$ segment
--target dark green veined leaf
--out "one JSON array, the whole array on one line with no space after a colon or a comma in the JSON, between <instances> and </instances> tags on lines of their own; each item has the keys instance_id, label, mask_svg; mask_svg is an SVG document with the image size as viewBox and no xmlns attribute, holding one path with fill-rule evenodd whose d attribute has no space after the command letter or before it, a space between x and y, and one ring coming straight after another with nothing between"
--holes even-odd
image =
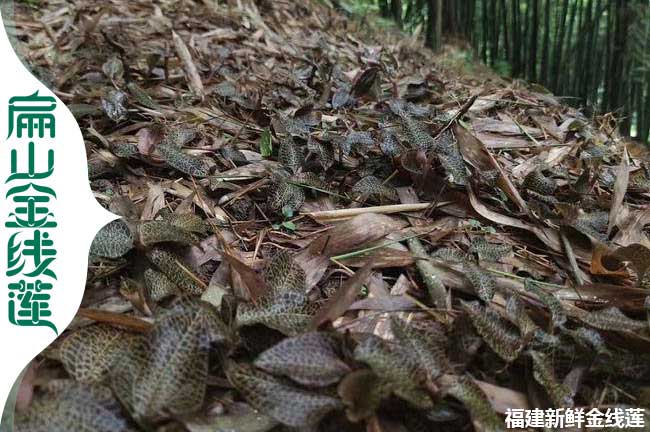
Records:
<instances>
[{"instance_id":1,"label":"dark green veined leaf","mask_svg":"<svg viewBox=\"0 0 650 432\"><path fill-rule=\"evenodd\" d=\"M472 243L470 249L473 252L477 253L480 259L494 262L512 253L512 246L505 244L496 244L487 242L483 237L476 237L472 239Z\"/></svg>"},{"instance_id":2,"label":"dark green veined leaf","mask_svg":"<svg viewBox=\"0 0 650 432\"><path fill-rule=\"evenodd\" d=\"M559 408L566 407L573 407L573 398L570 388L557 380L550 360L544 354L534 351L530 351L529 354L533 361L533 375L536 381L543 387L550 397L555 407Z\"/></svg>"},{"instance_id":3,"label":"dark green veined leaf","mask_svg":"<svg viewBox=\"0 0 650 432\"><path fill-rule=\"evenodd\" d=\"M396 317L391 317L391 327L396 338L404 348L404 349L426 374L429 379L433 380L446 371L448 367L447 360L445 353L445 345L446 337L443 330L432 323L420 323L412 322L408 323Z\"/></svg>"},{"instance_id":4,"label":"dark green veined leaf","mask_svg":"<svg viewBox=\"0 0 650 432\"><path fill-rule=\"evenodd\" d=\"M264 270L264 278L268 285L274 293L279 293L289 291L301 293L305 293L305 271L295 261L288 251L284 250L280 250L271 260Z\"/></svg>"},{"instance_id":5,"label":"dark green veined leaf","mask_svg":"<svg viewBox=\"0 0 650 432\"><path fill-rule=\"evenodd\" d=\"M519 328L521 334L526 337L539 329L539 328L529 316L526 312L524 303L517 294L513 294L508 300L506 304L506 313L509 320Z\"/></svg>"},{"instance_id":6,"label":"dark green veined leaf","mask_svg":"<svg viewBox=\"0 0 650 432\"><path fill-rule=\"evenodd\" d=\"M179 291L175 284L164 274L150 268L145 270L144 275L145 286L147 290L149 299L155 303L167 297L178 293Z\"/></svg>"},{"instance_id":7,"label":"dark green veined leaf","mask_svg":"<svg viewBox=\"0 0 650 432\"><path fill-rule=\"evenodd\" d=\"M228 202L228 209L230 213L235 220L241 221L245 221L250 220L253 215L254 211L255 204L250 198L246 196L242 196L233 201Z\"/></svg>"},{"instance_id":8,"label":"dark green veined leaf","mask_svg":"<svg viewBox=\"0 0 650 432\"><path fill-rule=\"evenodd\" d=\"M125 254L132 249L134 240L133 235L128 225L120 218L109 223L102 228L95 237L90 248L90 253L94 255L110 258L117 258Z\"/></svg>"},{"instance_id":9,"label":"dark green veined leaf","mask_svg":"<svg viewBox=\"0 0 650 432\"><path fill-rule=\"evenodd\" d=\"M174 242L186 245L191 245L198 242L198 238L192 233L184 230L166 221L147 221L140 224L139 228L140 242L145 246L149 246L163 242Z\"/></svg>"},{"instance_id":10,"label":"dark green veined leaf","mask_svg":"<svg viewBox=\"0 0 650 432\"><path fill-rule=\"evenodd\" d=\"M133 432L137 430L129 425L128 420L122 413L119 405L107 387L78 383L71 380L63 380L50 383L51 391L45 395L35 399L27 412L17 416L13 430L17 432L68 432L72 431L85 432Z\"/></svg>"},{"instance_id":11,"label":"dark green veined leaf","mask_svg":"<svg viewBox=\"0 0 650 432\"><path fill-rule=\"evenodd\" d=\"M497 415L492 407L485 394L478 386L470 376L461 376L447 392L452 396L462 402L469 412L473 421L480 424L484 429L482 430L493 432L501 432L505 431L504 423Z\"/></svg>"},{"instance_id":12,"label":"dark green veined leaf","mask_svg":"<svg viewBox=\"0 0 650 432\"><path fill-rule=\"evenodd\" d=\"M171 144L166 140L157 147L158 152L168 165L186 174L196 177L204 177L208 175L208 172L205 166L201 160L185 153L178 147Z\"/></svg>"},{"instance_id":13,"label":"dark green veined leaf","mask_svg":"<svg viewBox=\"0 0 650 432\"><path fill-rule=\"evenodd\" d=\"M278 160L286 169L292 173L298 172L302 164L304 158L301 150L295 143L291 137L290 137L281 141L278 151Z\"/></svg>"},{"instance_id":14,"label":"dark green veined leaf","mask_svg":"<svg viewBox=\"0 0 650 432\"><path fill-rule=\"evenodd\" d=\"M305 200L305 194L303 188L290 183L285 179L276 182L272 184L267 200L270 206L274 211L279 212L285 207L291 209L292 211L296 211L301 207Z\"/></svg>"},{"instance_id":15,"label":"dark green veined leaf","mask_svg":"<svg viewBox=\"0 0 650 432\"><path fill-rule=\"evenodd\" d=\"M398 197L395 189L382 183L376 176L366 176L361 179L353 186L352 190L354 194L369 196L381 199L386 199L392 201L396 201Z\"/></svg>"},{"instance_id":16,"label":"dark green veined leaf","mask_svg":"<svg viewBox=\"0 0 650 432\"><path fill-rule=\"evenodd\" d=\"M537 284L533 280L527 279L524 282L524 288L528 291L536 295L541 302L550 310L552 323L556 327L561 327L567 320L565 311L560 301L551 293L550 293Z\"/></svg>"},{"instance_id":17,"label":"dark green veined leaf","mask_svg":"<svg viewBox=\"0 0 650 432\"><path fill-rule=\"evenodd\" d=\"M348 155L353 151L364 153L370 148L374 145L374 141L371 135L367 132L353 131L348 134L345 139L340 145L341 150L343 154Z\"/></svg>"},{"instance_id":18,"label":"dark green veined leaf","mask_svg":"<svg viewBox=\"0 0 650 432\"><path fill-rule=\"evenodd\" d=\"M351 370L340 358L340 342L334 334L322 332L310 332L291 338L285 339L278 344L260 354L254 362L255 366L274 375L283 375L290 378L298 383L308 386L327 386L337 382Z\"/></svg>"},{"instance_id":19,"label":"dark green veined leaf","mask_svg":"<svg viewBox=\"0 0 650 432\"><path fill-rule=\"evenodd\" d=\"M167 134L162 144L167 145L174 147L181 147L186 144L193 140L197 135L197 129L193 127L179 126L175 126L170 129Z\"/></svg>"},{"instance_id":20,"label":"dark green veined leaf","mask_svg":"<svg viewBox=\"0 0 650 432\"><path fill-rule=\"evenodd\" d=\"M188 294L199 295L203 292L203 286L199 283L199 279L187 265L177 256L167 251L160 249L152 249L147 255L151 261L165 276L182 290Z\"/></svg>"},{"instance_id":21,"label":"dark green veined leaf","mask_svg":"<svg viewBox=\"0 0 650 432\"><path fill-rule=\"evenodd\" d=\"M117 143L112 146L113 153L117 156L123 158L127 158L135 156L139 154L138 150L136 145L129 143Z\"/></svg>"},{"instance_id":22,"label":"dark green veined leaf","mask_svg":"<svg viewBox=\"0 0 650 432\"><path fill-rule=\"evenodd\" d=\"M151 98L147 93L147 92L134 82L127 83L128 90L136 101L140 104L148 108L156 110L160 109L160 105Z\"/></svg>"},{"instance_id":23,"label":"dark green veined leaf","mask_svg":"<svg viewBox=\"0 0 650 432\"><path fill-rule=\"evenodd\" d=\"M59 349L61 361L68 373L78 381L88 383L99 383L105 379L115 358L122 350L130 348L137 344L136 338L140 337L123 330L103 324L97 324L82 328L73 332L61 344Z\"/></svg>"},{"instance_id":24,"label":"dark green veined leaf","mask_svg":"<svg viewBox=\"0 0 650 432\"><path fill-rule=\"evenodd\" d=\"M504 360L508 362L514 361L519 355L523 348L519 337L498 315L498 314L489 308L481 307L478 302L461 302L463 309L467 312L476 331L489 346L496 353Z\"/></svg>"},{"instance_id":25,"label":"dark green veined leaf","mask_svg":"<svg viewBox=\"0 0 650 432\"><path fill-rule=\"evenodd\" d=\"M125 350L116 360L111 368L110 382L114 392L137 420L153 419L171 414L176 415L188 414L197 410L202 404L206 389L209 345L211 341L223 343L229 340L229 333L212 306L192 298L181 298L169 308L158 313L152 332L146 337L144 349Z\"/></svg>"},{"instance_id":26,"label":"dark green veined leaf","mask_svg":"<svg viewBox=\"0 0 650 432\"><path fill-rule=\"evenodd\" d=\"M467 172L464 161L459 149L458 143L451 129L447 129L434 139L434 149L442 166L445 171L447 180L451 183L456 185L463 186L466 184Z\"/></svg>"},{"instance_id":27,"label":"dark green veined leaf","mask_svg":"<svg viewBox=\"0 0 650 432\"><path fill-rule=\"evenodd\" d=\"M260 299L257 305L243 303L238 306L236 316L236 325L239 327L261 324L274 329L288 336L295 336L305 331L316 311L316 305L310 303L305 294L297 292L283 292L278 294L271 294Z\"/></svg>"},{"instance_id":28,"label":"dark green veined leaf","mask_svg":"<svg viewBox=\"0 0 650 432\"><path fill-rule=\"evenodd\" d=\"M334 151L330 143L318 141L310 136L307 142L307 147L310 152L315 155L318 162L324 170L328 170L334 163Z\"/></svg>"},{"instance_id":29,"label":"dark green veined leaf","mask_svg":"<svg viewBox=\"0 0 650 432\"><path fill-rule=\"evenodd\" d=\"M556 184L554 180L545 176L544 175L541 170L537 169L528 174L525 178L523 184L524 188L531 190L541 195L553 195L556 188Z\"/></svg>"},{"instance_id":30,"label":"dark green veined leaf","mask_svg":"<svg viewBox=\"0 0 650 432\"><path fill-rule=\"evenodd\" d=\"M389 107L393 113L399 117L403 128L406 134L409 146L413 149L422 150L426 150L435 146L435 141L429 133L427 126L423 123L413 118L412 114L409 113L403 101L397 100L389 101Z\"/></svg>"},{"instance_id":31,"label":"dark green veined leaf","mask_svg":"<svg viewBox=\"0 0 650 432\"><path fill-rule=\"evenodd\" d=\"M342 407L341 403L338 399L328 396L310 392L293 386L286 382L256 369L252 366L230 362L226 368L226 375L231 383L244 397L251 405L265 414L288 426L295 427L303 427L316 424L327 414Z\"/></svg>"},{"instance_id":32,"label":"dark green veined leaf","mask_svg":"<svg viewBox=\"0 0 650 432\"><path fill-rule=\"evenodd\" d=\"M616 307L611 307L601 310L587 313L581 317L582 321L598 329L612 331L625 331L634 332L647 328L647 323L644 321L640 321L634 320L626 316Z\"/></svg>"},{"instance_id":33,"label":"dark green veined leaf","mask_svg":"<svg viewBox=\"0 0 650 432\"><path fill-rule=\"evenodd\" d=\"M455 263L462 263L470 261L470 256L466 253L461 250L456 249L452 248L443 247L438 249L430 255L432 258Z\"/></svg>"},{"instance_id":34,"label":"dark green veined leaf","mask_svg":"<svg viewBox=\"0 0 650 432\"><path fill-rule=\"evenodd\" d=\"M496 280L493 276L476 265L471 263L464 263L463 269L467 278L471 283L480 299L489 303L492 299L496 290Z\"/></svg>"},{"instance_id":35,"label":"dark green veined leaf","mask_svg":"<svg viewBox=\"0 0 650 432\"><path fill-rule=\"evenodd\" d=\"M121 79L124 73L124 67L122 62L117 56L113 55L102 65L102 72L112 81Z\"/></svg>"},{"instance_id":36,"label":"dark green veined leaf","mask_svg":"<svg viewBox=\"0 0 650 432\"><path fill-rule=\"evenodd\" d=\"M397 346L392 346L382 339L371 334L358 344L354 351L355 360L368 364L374 373L391 384L393 392L401 398L418 407L425 409L431 407L432 403L426 391L420 387L426 373L409 354L407 349Z\"/></svg>"},{"instance_id":37,"label":"dark green veined leaf","mask_svg":"<svg viewBox=\"0 0 650 432\"><path fill-rule=\"evenodd\" d=\"M126 98L126 94L116 89L110 89L101 100L101 106L103 110L110 119L117 123L123 120L127 117Z\"/></svg>"},{"instance_id":38,"label":"dark green veined leaf","mask_svg":"<svg viewBox=\"0 0 650 432\"><path fill-rule=\"evenodd\" d=\"M380 148L385 155L391 157L396 156L402 152L402 148L393 127L388 127L384 125L380 124L380 127L382 127L382 139L380 143Z\"/></svg>"},{"instance_id":39,"label":"dark green veined leaf","mask_svg":"<svg viewBox=\"0 0 650 432\"><path fill-rule=\"evenodd\" d=\"M185 231L200 234L204 234L208 231L208 227L204 220L197 215L192 213L173 213L165 217L165 221L175 227Z\"/></svg>"}]
</instances>

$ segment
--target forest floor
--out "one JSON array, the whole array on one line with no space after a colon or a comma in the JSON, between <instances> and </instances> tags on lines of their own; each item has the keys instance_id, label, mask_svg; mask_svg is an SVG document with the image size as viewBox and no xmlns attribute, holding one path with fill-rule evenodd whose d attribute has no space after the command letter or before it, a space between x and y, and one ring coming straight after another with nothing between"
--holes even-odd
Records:
<instances>
[{"instance_id":1,"label":"forest floor","mask_svg":"<svg viewBox=\"0 0 650 432\"><path fill-rule=\"evenodd\" d=\"M24 59L76 116L86 141L90 184L99 203L123 217L101 230L91 248L86 291L79 314L67 331L31 365L19 396L17 430L176 431L358 430L377 431L502 431L507 410L541 408L620 410L650 405L650 343L646 269L650 264L648 151L618 137L612 115L588 118L537 86L501 78L451 48L436 57L416 39L349 17L316 2L260 1L51 1L39 2L38 10L20 4L15 27Z\"/></svg>"}]
</instances>

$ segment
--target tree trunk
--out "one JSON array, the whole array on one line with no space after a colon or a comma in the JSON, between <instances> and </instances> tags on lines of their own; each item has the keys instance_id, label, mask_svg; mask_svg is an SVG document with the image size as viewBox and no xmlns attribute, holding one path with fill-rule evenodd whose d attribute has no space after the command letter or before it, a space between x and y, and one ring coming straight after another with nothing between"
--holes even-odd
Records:
<instances>
[{"instance_id":1,"label":"tree trunk","mask_svg":"<svg viewBox=\"0 0 650 432\"><path fill-rule=\"evenodd\" d=\"M400 30L403 26L402 15L402 1L400 0L391 0L391 14L393 19L396 23L399 29L400 27Z\"/></svg>"},{"instance_id":2,"label":"tree trunk","mask_svg":"<svg viewBox=\"0 0 650 432\"><path fill-rule=\"evenodd\" d=\"M427 46L433 50L438 51L442 44L442 0L428 0L427 3L428 8L427 21Z\"/></svg>"},{"instance_id":3,"label":"tree trunk","mask_svg":"<svg viewBox=\"0 0 650 432\"><path fill-rule=\"evenodd\" d=\"M528 59L528 80L532 82L536 81L537 77L536 71L537 61L538 34L539 24L539 18L538 14L539 10L539 0L532 0L531 26L529 34L530 38L530 49Z\"/></svg>"},{"instance_id":4,"label":"tree trunk","mask_svg":"<svg viewBox=\"0 0 650 432\"><path fill-rule=\"evenodd\" d=\"M548 78L549 68L549 50L551 29L550 26L550 14L552 6L551 4L551 0L546 0L544 8L544 25L543 46L542 53L541 66L540 81L543 85L548 86L549 76Z\"/></svg>"},{"instance_id":5,"label":"tree trunk","mask_svg":"<svg viewBox=\"0 0 650 432\"><path fill-rule=\"evenodd\" d=\"M560 12L560 17L555 40L553 56L552 80L551 89L558 94L560 91L560 84L559 80L560 68L563 56L562 56L566 31L566 16L568 12L569 0L564 0Z\"/></svg>"}]
</instances>

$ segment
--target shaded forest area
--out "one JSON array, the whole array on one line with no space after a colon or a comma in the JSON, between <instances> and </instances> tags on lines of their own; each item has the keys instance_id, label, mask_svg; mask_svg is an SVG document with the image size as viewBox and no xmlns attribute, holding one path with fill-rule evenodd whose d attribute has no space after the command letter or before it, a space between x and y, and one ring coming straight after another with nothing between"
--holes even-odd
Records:
<instances>
[{"instance_id":1,"label":"shaded forest area","mask_svg":"<svg viewBox=\"0 0 650 432\"><path fill-rule=\"evenodd\" d=\"M412 32L424 32L428 47L440 48L443 39L469 42L476 58L496 69L499 73L541 84L556 94L568 97L567 102L576 106L584 106L588 114L614 112L619 122L621 134L648 143L650 135L650 1L646 0L363 0L376 7L383 17L394 19L399 27Z\"/></svg>"}]
</instances>

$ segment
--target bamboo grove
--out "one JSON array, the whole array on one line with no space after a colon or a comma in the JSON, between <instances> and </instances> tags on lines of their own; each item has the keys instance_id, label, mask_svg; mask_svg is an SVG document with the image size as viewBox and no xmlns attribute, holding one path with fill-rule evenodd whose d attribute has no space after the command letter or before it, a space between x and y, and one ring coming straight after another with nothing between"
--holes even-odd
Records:
<instances>
[{"instance_id":1,"label":"bamboo grove","mask_svg":"<svg viewBox=\"0 0 650 432\"><path fill-rule=\"evenodd\" d=\"M393 19L401 28L412 31L423 27L427 45L438 50L443 39L470 43L475 56L501 73L543 85L557 95L565 96L570 104L584 107L587 114L613 112L618 120L622 134L650 144L650 0L367 0L377 7L382 16Z\"/></svg>"}]
</instances>

